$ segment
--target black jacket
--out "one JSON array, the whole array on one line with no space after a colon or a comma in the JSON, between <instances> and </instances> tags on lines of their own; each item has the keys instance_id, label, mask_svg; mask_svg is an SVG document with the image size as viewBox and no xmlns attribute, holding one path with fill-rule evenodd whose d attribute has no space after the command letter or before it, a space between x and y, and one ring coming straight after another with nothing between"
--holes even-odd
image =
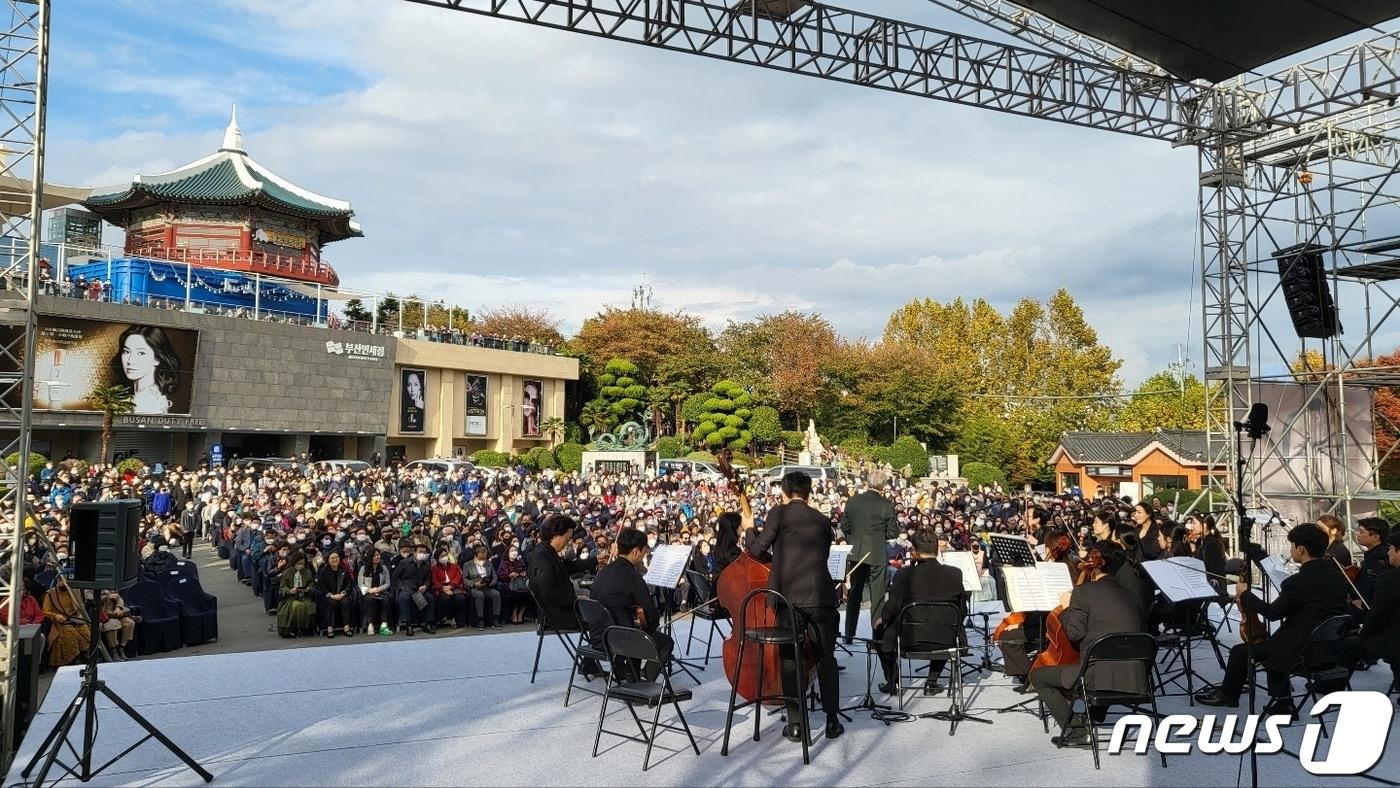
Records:
<instances>
[{"instance_id":1,"label":"black jacket","mask_svg":"<svg viewBox=\"0 0 1400 788\"><path fill-rule=\"evenodd\" d=\"M1305 562L1296 574L1284 580L1278 596L1268 605L1251 591L1242 598L1247 609L1271 621L1284 621L1269 639L1268 668L1287 672L1298 662L1303 646L1313 629L1324 620L1337 615L1351 615L1350 587L1345 576L1329 558L1324 557Z\"/></svg>"},{"instance_id":2,"label":"black jacket","mask_svg":"<svg viewBox=\"0 0 1400 788\"><path fill-rule=\"evenodd\" d=\"M548 542L541 542L530 555L527 567L527 576L530 589L542 607L546 622L553 628L577 629L579 624L574 607L576 596L574 586L570 579L572 575L589 571L596 567L596 559L591 558L584 560L572 559L566 560L559 556Z\"/></svg>"},{"instance_id":3,"label":"black jacket","mask_svg":"<svg viewBox=\"0 0 1400 788\"><path fill-rule=\"evenodd\" d=\"M1111 577L1077 585L1072 591L1069 605L1060 613L1059 620L1065 634L1080 652L1081 659L1088 656L1084 651L1100 638L1109 635L1143 631L1143 615L1138 599ZM1096 689L1123 692L1142 692L1146 687L1147 676L1140 667L1132 663L1107 663L1096 666L1086 677L1086 681Z\"/></svg>"},{"instance_id":4,"label":"black jacket","mask_svg":"<svg viewBox=\"0 0 1400 788\"><path fill-rule=\"evenodd\" d=\"M1374 647L1374 653L1382 655L1393 664L1400 662L1400 570L1392 570L1379 576L1375 584L1374 598L1370 601L1371 609L1367 616L1361 632L1363 642L1375 640L1366 644Z\"/></svg>"},{"instance_id":5,"label":"black jacket","mask_svg":"<svg viewBox=\"0 0 1400 788\"><path fill-rule=\"evenodd\" d=\"M898 535L899 527L892 503L877 492L868 490L852 497L848 500L841 516L840 525L853 549L848 560L852 562L862 562L874 566L886 563L886 542Z\"/></svg>"},{"instance_id":6,"label":"black jacket","mask_svg":"<svg viewBox=\"0 0 1400 788\"><path fill-rule=\"evenodd\" d=\"M906 604L917 602L952 602L960 604L964 593L961 570L932 560L921 560L897 570L894 576L892 587L879 617L881 624L877 633L884 651L893 652L896 645L896 630L894 623ZM964 640L962 629L963 615L944 616L941 609L913 609L904 623L905 649L916 648L921 644L934 643L947 647Z\"/></svg>"},{"instance_id":7,"label":"black jacket","mask_svg":"<svg viewBox=\"0 0 1400 788\"><path fill-rule=\"evenodd\" d=\"M1355 583L1363 598L1369 603L1375 594L1381 577L1393 569L1389 564L1386 543L1369 549L1363 554L1359 567L1359 573Z\"/></svg>"},{"instance_id":8,"label":"black jacket","mask_svg":"<svg viewBox=\"0 0 1400 788\"><path fill-rule=\"evenodd\" d=\"M793 501L770 510L761 532L749 548L750 553L764 561L771 555L771 572L768 587L784 595L794 607L835 607L835 587L827 567L833 531L830 519L802 501Z\"/></svg>"},{"instance_id":9,"label":"black jacket","mask_svg":"<svg viewBox=\"0 0 1400 788\"><path fill-rule=\"evenodd\" d=\"M596 600L606 608L614 623L623 626L633 626L638 623L635 619L635 609L640 606L644 613L647 631L654 631L658 623L658 610L642 575L630 561L620 558L610 562L598 572L589 591L590 598ZM594 644L603 644L604 628L599 627L590 631L590 638Z\"/></svg>"},{"instance_id":10,"label":"black jacket","mask_svg":"<svg viewBox=\"0 0 1400 788\"><path fill-rule=\"evenodd\" d=\"M430 586L430 563L426 561L419 562L415 558L411 557L399 561L394 567L392 577L396 591L412 593L418 591L419 587ZM431 587L426 590L431 591Z\"/></svg>"}]
</instances>

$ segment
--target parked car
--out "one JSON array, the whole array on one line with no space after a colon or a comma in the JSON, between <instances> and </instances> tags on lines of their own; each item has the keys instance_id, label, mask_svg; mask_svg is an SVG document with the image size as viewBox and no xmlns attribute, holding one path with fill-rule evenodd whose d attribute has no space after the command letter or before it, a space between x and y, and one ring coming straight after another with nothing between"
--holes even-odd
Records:
<instances>
[{"instance_id":1,"label":"parked car","mask_svg":"<svg viewBox=\"0 0 1400 788\"><path fill-rule=\"evenodd\" d=\"M324 460L316 462L315 466L324 470L331 471L338 470L357 473L370 469L370 463L361 460L345 459L334 459L332 460Z\"/></svg>"},{"instance_id":2,"label":"parked car","mask_svg":"<svg viewBox=\"0 0 1400 788\"><path fill-rule=\"evenodd\" d=\"M724 478L718 466L707 461L677 458L673 459L663 459L658 462L658 474L663 475L669 471L674 471L686 473L693 479L707 479L713 481Z\"/></svg>"},{"instance_id":3,"label":"parked car","mask_svg":"<svg viewBox=\"0 0 1400 788\"><path fill-rule=\"evenodd\" d=\"M404 465L406 470L416 470L422 468L431 471L441 471L449 475L454 475L460 471L469 472L475 470L474 464L465 460L446 458L432 458L410 461Z\"/></svg>"},{"instance_id":4,"label":"parked car","mask_svg":"<svg viewBox=\"0 0 1400 788\"><path fill-rule=\"evenodd\" d=\"M814 481L835 482L839 476L838 468L833 467L810 465L780 465L764 471L762 475L771 481L778 481L791 472L802 472L812 477Z\"/></svg>"},{"instance_id":5,"label":"parked car","mask_svg":"<svg viewBox=\"0 0 1400 788\"><path fill-rule=\"evenodd\" d=\"M239 458L232 463L234 467L248 468L259 473L269 468L276 468L285 469L292 468L295 464L294 459L284 458Z\"/></svg>"}]
</instances>

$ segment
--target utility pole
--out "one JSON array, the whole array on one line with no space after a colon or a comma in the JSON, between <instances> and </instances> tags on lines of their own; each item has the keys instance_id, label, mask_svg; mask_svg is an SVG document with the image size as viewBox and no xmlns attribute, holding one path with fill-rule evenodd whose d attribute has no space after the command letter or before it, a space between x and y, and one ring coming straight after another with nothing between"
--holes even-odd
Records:
<instances>
[{"instance_id":1,"label":"utility pole","mask_svg":"<svg viewBox=\"0 0 1400 788\"><path fill-rule=\"evenodd\" d=\"M643 272L641 283L636 286L632 289L632 308L638 310L646 310L650 308L653 296L653 290L650 284L648 275Z\"/></svg>"}]
</instances>

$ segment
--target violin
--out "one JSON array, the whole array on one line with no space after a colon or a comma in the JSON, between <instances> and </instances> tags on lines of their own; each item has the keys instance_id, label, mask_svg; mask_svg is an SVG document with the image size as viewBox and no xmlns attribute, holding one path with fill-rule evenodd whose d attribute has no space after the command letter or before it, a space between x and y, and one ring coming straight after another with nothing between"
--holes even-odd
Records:
<instances>
[{"instance_id":1,"label":"violin","mask_svg":"<svg viewBox=\"0 0 1400 788\"><path fill-rule=\"evenodd\" d=\"M1045 646L1032 665L1032 670L1039 668L1056 666L1078 662L1080 657L1078 650L1065 632L1060 619L1066 607L1058 605L1047 617L1045 633ZM1080 563L1080 571L1075 586L1088 582L1103 565L1103 556L1097 548L1091 548Z\"/></svg>"},{"instance_id":2,"label":"violin","mask_svg":"<svg viewBox=\"0 0 1400 788\"><path fill-rule=\"evenodd\" d=\"M1243 594L1236 599L1237 608L1240 619L1239 634L1242 642L1249 644L1258 644L1267 639L1269 632L1267 625L1259 614L1249 610L1243 600ZM1245 560L1241 563L1239 575L1241 581L1247 584L1251 582L1252 566L1253 560L1246 555Z\"/></svg>"},{"instance_id":3,"label":"violin","mask_svg":"<svg viewBox=\"0 0 1400 788\"><path fill-rule=\"evenodd\" d=\"M742 550L738 558L721 572L715 585L719 604L734 615L731 628L723 643L723 665L726 678L737 693L749 701L768 696L783 695L781 655L777 644L743 643L743 663L739 658L743 633L737 625L746 596L755 589L767 587L771 568L746 550ZM745 625L750 628L775 627L777 623L774 611L767 604L750 604ZM742 500L746 500L746 493L735 470L729 461L731 454L726 450L717 457L718 469L730 480ZM809 685L815 676L818 661L809 639L804 641L803 663L807 673L801 685ZM768 705L780 705L781 701L769 700ZM759 685L760 665L764 683Z\"/></svg>"}]
</instances>

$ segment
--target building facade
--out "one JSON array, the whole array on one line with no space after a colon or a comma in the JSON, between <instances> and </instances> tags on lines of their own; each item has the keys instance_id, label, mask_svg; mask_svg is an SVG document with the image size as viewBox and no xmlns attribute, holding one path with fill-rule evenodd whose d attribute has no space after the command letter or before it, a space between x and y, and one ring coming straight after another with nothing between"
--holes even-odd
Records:
<instances>
[{"instance_id":1,"label":"building facade","mask_svg":"<svg viewBox=\"0 0 1400 788\"><path fill-rule=\"evenodd\" d=\"M1066 432L1048 462L1054 467L1057 493L1066 493L1078 488L1085 497L1095 497L1101 490L1110 496L1129 495L1135 500L1152 497L1168 490L1200 490L1206 485L1211 472L1206 460L1204 431L1159 430L1147 432Z\"/></svg>"}]
</instances>

